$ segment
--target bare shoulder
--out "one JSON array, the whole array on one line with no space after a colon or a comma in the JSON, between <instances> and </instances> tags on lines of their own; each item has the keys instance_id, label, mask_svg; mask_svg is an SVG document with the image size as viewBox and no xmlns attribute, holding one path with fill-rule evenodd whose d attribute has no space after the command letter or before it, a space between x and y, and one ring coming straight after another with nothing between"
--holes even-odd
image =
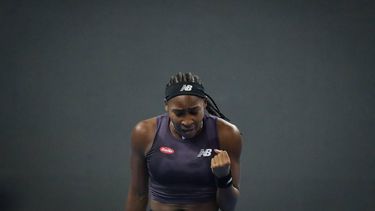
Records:
<instances>
[{"instance_id":1,"label":"bare shoulder","mask_svg":"<svg viewBox=\"0 0 375 211\"><path fill-rule=\"evenodd\" d=\"M151 117L153 118L146 119L139 122L135 125L132 131L131 138L132 145L134 149L140 152L145 153L148 151L152 144L153 140L155 136L157 124L156 117Z\"/></svg>"},{"instance_id":2,"label":"bare shoulder","mask_svg":"<svg viewBox=\"0 0 375 211\"><path fill-rule=\"evenodd\" d=\"M217 121L218 135L221 149L226 150L235 154L240 155L242 146L242 142L243 142L241 134L239 130L236 125L233 124L220 118L219 117Z\"/></svg>"},{"instance_id":3,"label":"bare shoulder","mask_svg":"<svg viewBox=\"0 0 375 211\"><path fill-rule=\"evenodd\" d=\"M132 135L142 139L146 138L151 135L152 135L153 132L155 132L156 126L156 117L151 117L153 118L146 119L141 121L136 124L132 131Z\"/></svg>"}]
</instances>

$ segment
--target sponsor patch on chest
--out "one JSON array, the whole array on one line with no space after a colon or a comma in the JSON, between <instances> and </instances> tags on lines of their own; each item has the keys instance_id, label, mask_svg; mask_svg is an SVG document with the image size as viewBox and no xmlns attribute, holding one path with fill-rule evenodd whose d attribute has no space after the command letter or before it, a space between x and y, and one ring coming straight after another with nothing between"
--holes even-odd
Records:
<instances>
[{"instance_id":1,"label":"sponsor patch on chest","mask_svg":"<svg viewBox=\"0 0 375 211\"><path fill-rule=\"evenodd\" d=\"M167 147L164 146L159 148L160 152L164 153L165 154L173 154L175 152L174 149Z\"/></svg>"}]
</instances>

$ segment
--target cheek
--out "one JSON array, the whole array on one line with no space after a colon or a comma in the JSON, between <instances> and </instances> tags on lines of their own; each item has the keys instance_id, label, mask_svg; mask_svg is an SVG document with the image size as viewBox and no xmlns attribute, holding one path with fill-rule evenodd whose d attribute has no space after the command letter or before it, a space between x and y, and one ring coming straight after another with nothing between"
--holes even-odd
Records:
<instances>
[{"instance_id":1,"label":"cheek","mask_svg":"<svg viewBox=\"0 0 375 211\"><path fill-rule=\"evenodd\" d=\"M171 119L171 121L174 125L178 125L179 123L180 122L175 119Z\"/></svg>"},{"instance_id":2,"label":"cheek","mask_svg":"<svg viewBox=\"0 0 375 211\"><path fill-rule=\"evenodd\" d=\"M204 117L204 113L200 114L196 116L195 117L195 121L198 125L199 124L203 121Z\"/></svg>"},{"instance_id":3,"label":"cheek","mask_svg":"<svg viewBox=\"0 0 375 211\"><path fill-rule=\"evenodd\" d=\"M202 110L201 110L199 115L201 119L203 119L205 114L205 110L203 107Z\"/></svg>"},{"instance_id":4,"label":"cheek","mask_svg":"<svg viewBox=\"0 0 375 211\"><path fill-rule=\"evenodd\" d=\"M172 121L173 126L175 130L180 132L181 130L182 132L181 124L178 122L176 122Z\"/></svg>"},{"instance_id":5,"label":"cheek","mask_svg":"<svg viewBox=\"0 0 375 211\"><path fill-rule=\"evenodd\" d=\"M179 118L176 117L172 115L171 117L170 115L170 121L171 121L173 125L177 126L181 123L180 122Z\"/></svg>"}]
</instances>

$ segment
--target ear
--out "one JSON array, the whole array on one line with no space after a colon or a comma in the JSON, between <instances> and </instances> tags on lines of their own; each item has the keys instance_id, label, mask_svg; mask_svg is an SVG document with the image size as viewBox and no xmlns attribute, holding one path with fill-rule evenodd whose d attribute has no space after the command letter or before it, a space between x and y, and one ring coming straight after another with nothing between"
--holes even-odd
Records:
<instances>
[{"instance_id":1,"label":"ear","mask_svg":"<svg viewBox=\"0 0 375 211\"><path fill-rule=\"evenodd\" d=\"M208 98L206 96L204 99L204 108L206 109L208 102Z\"/></svg>"},{"instance_id":2,"label":"ear","mask_svg":"<svg viewBox=\"0 0 375 211\"><path fill-rule=\"evenodd\" d=\"M164 100L164 108L167 113L168 111L168 107L167 100Z\"/></svg>"}]
</instances>

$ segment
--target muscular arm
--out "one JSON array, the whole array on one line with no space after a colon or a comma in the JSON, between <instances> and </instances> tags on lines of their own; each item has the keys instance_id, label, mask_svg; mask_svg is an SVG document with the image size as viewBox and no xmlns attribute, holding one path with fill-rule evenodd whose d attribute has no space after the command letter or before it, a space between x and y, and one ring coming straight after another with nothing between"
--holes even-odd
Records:
<instances>
[{"instance_id":1,"label":"muscular arm","mask_svg":"<svg viewBox=\"0 0 375 211\"><path fill-rule=\"evenodd\" d=\"M235 210L236 203L240 194L239 190L240 170L240 159L242 144L242 139L239 131L235 126L222 121L218 120L219 137L221 150L225 150L218 154L224 153L220 156L222 156L221 162L216 164L218 168L222 168L223 170L220 176L220 171L216 171L216 175L220 177L227 175L227 171L231 171L232 176L233 180L233 184L227 188L218 188L217 195L217 201L219 206L221 210L226 211L230 211Z\"/></svg>"},{"instance_id":2,"label":"muscular arm","mask_svg":"<svg viewBox=\"0 0 375 211\"><path fill-rule=\"evenodd\" d=\"M146 120L139 123L135 127L132 132L131 139L131 155L130 159L131 173L131 180L128 192L126 207L126 211L145 211L147 207L148 199L148 174L146 162L145 158L145 154L150 146L153 138L153 126L152 122Z\"/></svg>"}]
</instances>

